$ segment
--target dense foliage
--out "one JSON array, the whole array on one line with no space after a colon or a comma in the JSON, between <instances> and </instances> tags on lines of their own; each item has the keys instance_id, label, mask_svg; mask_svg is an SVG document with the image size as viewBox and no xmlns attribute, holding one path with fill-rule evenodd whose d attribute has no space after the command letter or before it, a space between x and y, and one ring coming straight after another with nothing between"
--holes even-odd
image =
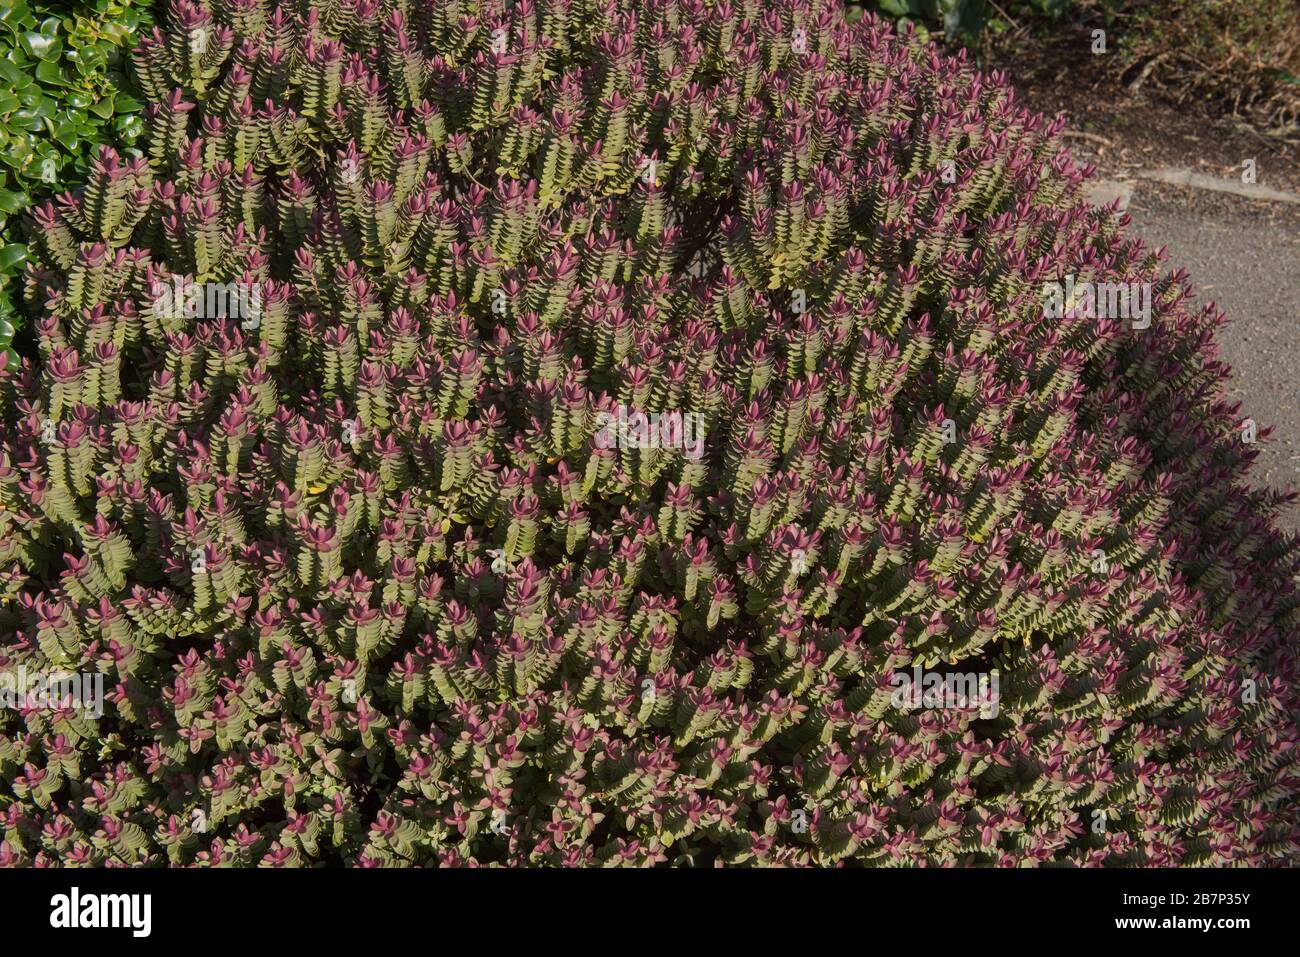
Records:
<instances>
[{"instance_id":1,"label":"dense foliage","mask_svg":"<svg viewBox=\"0 0 1300 957\"><path fill-rule=\"evenodd\" d=\"M1296 851L1296 542L1273 527L1278 498L1244 482L1254 452L1223 393L1213 311L1190 308L1187 279L1079 194L1083 177L1047 121L1022 109L1006 86L871 18L848 26L838 3L810 0L535 0L467 5L458 0L177 0L135 59L150 105L144 157L102 152L84 191L41 206L26 289L44 307L37 360L0 373L0 670L103 674L108 697L98 722L77 708L0 710L0 863L353 864L461 863L1268 864ZM1151 284L1150 325L1043 308L1044 285L1065 276ZM1000 675L1000 707L897 708L890 697L894 672L913 668ZM700 413L706 425L702 456L600 440L601 415L622 410ZM261 304L253 317L158 308L161 292L187 282L255 285Z\"/></svg>"},{"instance_id":2,"label":"dense foliage","mask_svg":"<svg viewBox=\"0 0 1300 957\"><path fill-rule=\"evenodd\" d=\"M145 0L100 0L69 3L40 0L6 0L0 14L0 353L7 349L21 315L14 297L14 285L26 260L26 238L21 228L21 216L37 197L49 195L84 179L91 159L101 144L115 141L129 145L143 130L138 113L144 105L131 96L122 69L122 51L134 44L136 31L149 22Z\"/></svg>"}]
</instances>

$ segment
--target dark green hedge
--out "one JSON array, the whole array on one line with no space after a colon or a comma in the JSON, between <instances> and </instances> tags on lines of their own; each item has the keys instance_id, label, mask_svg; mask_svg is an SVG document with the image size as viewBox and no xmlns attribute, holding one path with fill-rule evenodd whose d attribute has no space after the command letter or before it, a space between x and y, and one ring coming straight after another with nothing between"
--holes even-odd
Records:
<instances>
[{"instance_id":1,"label":"dark green hedge","mask_svg":"<svg viewBox=\"0 0 1300 957\"><path fill-rule=\"evenodd\" d=\"M124 69L124 50L129 50L141 28L150 25L149 0L102 0L58 3L5 0L0 11L0 349L7 349L22 318L18 285L27 254L22 214L38 198L65 190L85 179L88 160L101 143L114 142L129 146L140 133L142 102L130 93Z\"/></svg>"}]
</instances>

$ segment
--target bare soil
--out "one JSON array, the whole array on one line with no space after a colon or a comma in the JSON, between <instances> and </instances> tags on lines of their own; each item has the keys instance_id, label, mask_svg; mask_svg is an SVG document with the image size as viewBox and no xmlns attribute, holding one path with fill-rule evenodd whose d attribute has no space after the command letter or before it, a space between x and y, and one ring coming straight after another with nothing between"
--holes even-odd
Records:
<instances>
[{"instance_id":1,"label":"bare soil","mask_svg":"<svg viewBox=\"0 0 1300 957\"><path fill-rule=\"evenodd\" d=\"M1004 71L1029 106L1050 116L1061 112L1070 118L1071 139L1081 157L1093 159L1107 175L1166 166L1181 166L1216 177L1240 178L1245 160L1254 158L1258 182L1286 192L1300 193L1300 144L1261 132L1242 121L1214 114L1212 103L1200 109L1174 106L1143 83L1129 89L1140 78L1140 66L1125 67L1116 51L1094 55L1089 31L1077 27L1060 27L1043 36L1032 36L1026 31L991 43L983 56L985 68Z\"/></svg>"}]
</instances>

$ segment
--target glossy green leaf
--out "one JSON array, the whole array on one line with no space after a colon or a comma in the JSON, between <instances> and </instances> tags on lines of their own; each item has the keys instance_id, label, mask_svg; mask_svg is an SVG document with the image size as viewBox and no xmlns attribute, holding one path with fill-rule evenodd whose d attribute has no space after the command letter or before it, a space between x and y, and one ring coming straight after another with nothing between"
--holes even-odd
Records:
<instances>
[{"instance_id":1,"label":"glossy green leaf","mask_svg":"<svg viewBox=\"0 0 1300 957\"><path fill-rule=\"evenodd\" d=\"M0 248L0 271L10 271L26 262L28 250L26 245L20 244L10 244Z\"/></svg>"},{"instance_id":2,"label":"glossy green leaf","mask_svg":"<svg viewBox=\"0 0 1300 957\"><path fill-rule=\"evenodd\" d=\"M31 55L41 60L56 60L62 48L62 43L56 36L39 33L32 31L24 34L22 38L22 47Z\"/></svg>"},{"instance_id":3,"label":"glossy green leaf","mask_svg":"<svg viewBox=\"0 0 1300 957\"><path fill-rule=\"evenodd\" d=\"M116 99L116 111L119 113L131 113L140 111L144 109L145 104L137 98L126 92L119 92Z\"/></svg>"},{"instance_id":4,"label":"glossy green leaf","mask_svg":"<svg viewBox=\"0 0 1300 957\"><path fill-rule=\"evenodd\" d=\"M64 87L68 86L68 80L55 61L45 60L39 63L35 70L35 75L38 81L45 85L50 86Z\"/></svg>"},{"instance_id":5,"label":"glossy green leaf","mask_svg":"<svg viewBox=\"0 0 1300 957\"><path fill-rule=\"evenodd\" d=\"M89 108L90 112L102 119L107 119L111 118L114 112L114 95L110 92L109 94L91 105Z\"/></svg>"}]
</instances>

